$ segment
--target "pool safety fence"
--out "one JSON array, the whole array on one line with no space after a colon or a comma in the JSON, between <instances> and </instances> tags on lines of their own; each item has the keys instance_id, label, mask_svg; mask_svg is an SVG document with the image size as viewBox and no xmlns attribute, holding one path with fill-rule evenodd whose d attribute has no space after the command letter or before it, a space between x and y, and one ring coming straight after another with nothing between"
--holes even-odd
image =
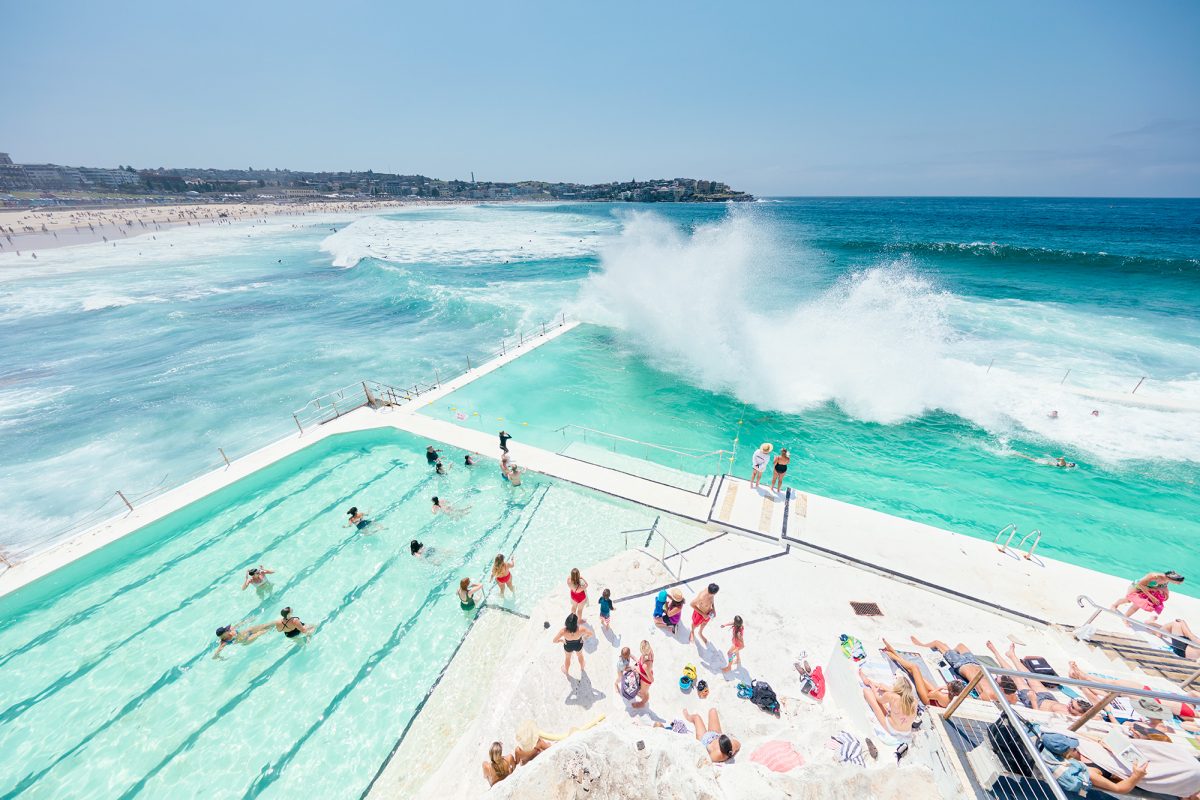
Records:
<instances>
[{"instance_id":1,"label":"pool safety fence","mask_svg":"<svg viewBox=\"0 0 1200 800\"><path fill-rule=\"evenodd\" d=\"M1128 628L1151 635L1165 643L1171 639L1191 648L1200 649L1200 642L1180 634L1167 632L1163 627L1131 618L1113 608L1100 605L1086 595L1078 595L1077 604L1082 608L1091 608L1093 612L1082 625L1076 627L1072 633L1079 639L1115 652L1127 661L1134 662L1144 670L1148 667L1177 682L1182 690L1187 691L1200 680L1200 665L1196 661L1183 658L1170 651L1151 647L1149 642L1124 635L1102 634L1095 631L1095 622L1103 613L1113 617L1121 628ZM1195 697L1188 702L1195 705Z\"/></svg>"},{"instance_id":2,"label":"pool safety fence","mask_svg":"<svg viewBox=\"0 0 1200 800\"><path fill-rule=\"evenodd\" d=\"M632 456L680 471L701 475L732 473L734 451L722 449L710 450L663 445L622 436L575 424L569 424L554 430L561 436L564 443L558 452L562 453L570 442L577 441L621 454Z\"/></svg>"},{"instance_id":3,"label":"pool safety fence","mask_svg":"<svg viewBox=\"0 0 1200 800\"><path fill-rule=\"evenodd\" d=\"M488 362L520 351L568 322L564 313L551 320L534 325L501 339L499 345L474 359L464 356L464 369L445 375L435 368L432 382L418 382L402 386L374 380L361 380L315 397L290 415L299 435L363 406L374 407L401 406L480 368ZM133 491L121 487L91 512L36 539L0 549L0 573L93 527L130 514L141 503L218 469L232 467L232 461L228 453L238 453L234 448L216 447L214 459L200 468L181 477L166 474L154 487ZM294 432L261 442L246 444L240 452L245 455L293 436ZM168 483L171 476L177 479Z\"/></svg>"}]
</instances>

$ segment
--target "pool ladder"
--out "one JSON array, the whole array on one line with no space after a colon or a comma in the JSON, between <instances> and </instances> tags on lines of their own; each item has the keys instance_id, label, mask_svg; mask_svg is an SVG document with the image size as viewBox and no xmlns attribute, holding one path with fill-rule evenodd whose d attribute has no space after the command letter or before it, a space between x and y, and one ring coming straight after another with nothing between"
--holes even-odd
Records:
<instances>
[{"instance_id":1,"label":"pool ladder","mask_svg":"<svg viewBox=\"0 0 1200 800\"><path fill-rule=\"evenodd\" d=\"M1019 534L1018 526L1014 523L1009 523L997 533L993 543L1000 552L1008 552L1012 541ZM1031 560L1036 549L1042 538L1042 530L1034 529L1023 536L1013 550L1018 553L1023 550L1027 542L1032 538L1032 543L1028 550L1022 556L1027 560ZM1000 540L1007 532L1008 536L1003 545L999 544Z\"/></svg>"}]
</instances>

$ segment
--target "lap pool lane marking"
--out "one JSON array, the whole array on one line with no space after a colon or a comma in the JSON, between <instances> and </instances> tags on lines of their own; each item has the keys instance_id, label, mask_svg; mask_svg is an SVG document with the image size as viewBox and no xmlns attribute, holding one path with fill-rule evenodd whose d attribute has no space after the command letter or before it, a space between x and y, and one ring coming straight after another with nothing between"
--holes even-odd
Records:
<instances>
[{"instance_id":1,"label":"lap pool lane marking","mask_svg":"<svg viewBox=\"0 0 1200 800\"><path fill-rule=\"evenodd\" d=\"M530 498L520 505L510 503L505 509L501 518L482 533L468 549L465 555L459 562L458 569L447 572L445 577L431 589L417 610L406 620L395 627L386 641L364 661L356 675L339 690L325 707L318 718L292 746L272 764L265 767L244 794L244 798L255 798L278 779L287 768L303 746L336 712L342 703L372 671L374 667L397 648L418 621L429 606L448 597L448 590L481 547L498 530L505 525L514 507L522 511L532 502ZM512 525L513 530L520 521L519 512L518 518Z\"/></svg>"},{"instance_id":2,"label":"lap pool lane marking","mask_svg":"<svg viewBox=\"0 0 1200 800\"><path fill-rule=\"evenodd\" d=\"M10 723L31 707L55 694L89 673L113 654L133 640L229 581L232 576L241 572L241 566L225 573L197 592L182 601L180 605L158 616L120 641L107 647L94 659L61 676L51 684L35 694L13 704L0 713L0 724ZM317 520L328 515L362 491L404 465L399 462L327 506L304 522L276 538L255 556L256 560ZM285 591L303 574L312 574L308 567L286 584L279 591ZM431 480L427 478L406 494L405 499L414 496L417 489L425 486ZM342 546L356 540L357 532L342 540ZM259 613L265 606L266 600L249 613ZM404 502L404 498L385 509L385 513ZM340 551L339 546L326 553L331 554Z\"/></svg>"},{"instance_id":3,"label":"lap pool lane marking","mask_svg":"<svg viewBox=\"0 0 1200 800\"><path fill-rule=\"evenodd\" d=\"M63 761L74 754L139 707L156 693L185 675L197 663L211 653L212 646L206 648L179 665L174 666L161 675L145 690L125 704L115 715L95 729L47 766L36 773L28 775L10 792L0 796L0 800L7 800L19 794L42 778ZM336 545L326 550L319 558L299 572L279 589L278 595L289 591L327 563L333 557L359 538L359 533L355 531ZM426 489L433 479L431 475L425 477L396 502L386 508L385 513L412 499L419 492ZM266 599L250 613L260 613L266 606ZM327 508L335 508L347 501L343 499ZM381 479L386 472L371 481ZM72 680L82 676L77 674Z\"/></svg>"},{"instance_id":4,"label":"lap pool lane marking","mask_svg":"<svg viewBox=\"0 0 1200 800\"><path fill-rule=\"evenodd\" d=\"M222 531L197 544L191 549L166 561L147 576L143 576L120 587L104 599L70 615L52 628L39 634L26 643L0 657L0 668L14 657L52 640L69 627L87 620L108 603L155 578L244 528L282 503L306 492L339 469L356 460L357 454L312 477L307 483L296 490L280 497L234 523ZM189 532L185 529L161 541L159 546L165 546ZM35 606L17 617L10 625L44 608L40 606ZM80 591L88 585L89 581L72 588L71 593Z\"/></svg>"}]
</instances>

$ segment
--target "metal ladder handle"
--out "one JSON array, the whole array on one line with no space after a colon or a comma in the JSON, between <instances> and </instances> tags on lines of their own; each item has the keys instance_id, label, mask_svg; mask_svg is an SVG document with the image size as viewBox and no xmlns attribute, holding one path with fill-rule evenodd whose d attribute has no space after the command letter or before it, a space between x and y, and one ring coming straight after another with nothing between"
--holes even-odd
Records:
<instances>
[{"instance_id":1,"label":"metal ladder handle","mask_svg":"<svg viewBox=\"0 0 1200 800\"><path fill-rule=\"evenodd\" d=\"M1006 552L1009 545L1014 537L1019 532L1016 523L1009 523L997 533L993 543L1000 552ZM998 545L1000 538L1007 532L1010 535L1003 546Z\"/></svg>"},{"instance_id":2,"label":"metal ladder handle","mask_svg":"<svg viewBox=\"0 0 1200 800\"><path fill-rule=\"evenodd\" d=\"M1033 543L1029 550L1024 555L1025 560L1031 560L1034 552L1040 543L1042 536L1042 531L1039 529L1034 529L1025 535L1020 541L1016 549L1019 551L1024 548L1025 543L1031 536L1034 537Z\"/></svg>"}]
</instances>

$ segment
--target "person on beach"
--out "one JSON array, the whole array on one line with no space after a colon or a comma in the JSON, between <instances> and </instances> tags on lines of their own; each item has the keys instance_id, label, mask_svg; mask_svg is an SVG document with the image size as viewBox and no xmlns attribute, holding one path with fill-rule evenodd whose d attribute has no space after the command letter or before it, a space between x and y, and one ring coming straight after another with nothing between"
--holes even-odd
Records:
<instances>
[{"instance_id":1,"label":"person on beach","mask_svg":"<svg viewBox=\"0 0 1200 800\"><path fill-rule=\"evenodd\" d=\"M463 611L469 611L474 610L476 606L475 595L483 588L481 584L472 584L467 576L460 580L459 587L456 591L456 595L460 603L460 609Z\"/></svg>"},{"instance_id":2,"label":"person on beach","mask_svg":"<svg viewBox=\"0 0 1200 800\"><path fill-rule=\"evenodd\" d=\"M964 691L966 683L960 679L951 680L943 687L934 687L926 678L924 674L916 664L904 658L884 639L883 653L906 673L912 681L918 697L923 704L936 708L947 708L952 700Z\"/></svg>"},{"instance_id":3,"label":"person on beach","mask_svg":"<svg viewBox=\"0 0 1200 800\"><path fill-rule=\"evenodd\" d=\"M368 527L373 525L374 521L366 517L365 512L360 511L357 507L352 507L346 512L349 518L347 524L348 526L357 528L360 532L364 532Z\"/></svg>"},{"instance_id":4,"label":"person on beach","mask_svg":"<svg viewBox=\"0 0 1200 800\"><path fill-rule=\"evenodd\" d=\"M243 631L232 625L221 626L216 629L216 635L219 641L217 648L212 657L217 658L225 647L232 644L249 644L273 627L273 623L254 625Z\"/></svg>"},{"instance_id":5,"label":"person on beach","mask_svg":"<svg viewBox=\"0 0 1200 800\"><path fill-rule=\"evenodd\" d=\"M960 643L954 648L939 640L923 643L914 636L910 636L912 643L917 646L937 651L952 671L965 682L969 684L976 676L981 675L982 669L981 662L964 644ZM976 690L982 700L994 702L998 699L985 681L981 680L976 686Z\"/></svg>"},{"instance_id":6,"label":"person on beach","mask_svg":"<svg viewBox=\"0 0 1200 800\"><path fill-rule=\"evenodd\" d=\"M610 618L612 609L614 604L611 598L611 590L605 587L602 591L601 596L598 601L600 618L602 626L607 630L610 626Z\"/></svg>"},{"instance_id":7,"label":"person on beach","mask_svg":"<svg viewBox=\"0 0 1200 800\"><path fill-rule=\"evenodd\" d=\"M483 773L490 786L493 786L510 775L516 767L516 760L513 755L504 756L502 745L499 741L494 741L490 747L488 759L482 763Z\"/></svg>"},{"instance_id":8,"label":"person on beach","mask_svg":"<svg viewBox=\"0 0 1200 800\"><path fill-rule=\"evenodd\" d=\"M493 562L491 569L491 576L499 586L501 601L505 596L506 589L515 593L515 584L513 583L511 570L515 563L515 559L506 560L503 554L497 554Z\"/></svg>"},{"instance_id":9,"label":"person on beach","mask_svg":"<svg viewBox=\"0 0 1200 800\"><path fill-rule=\"evenodd\" d=\"M618 694L621 694L621 684L627 671L631 670L632 658L630 647L626 646L621 649L618 657L615 686Z\"/></svg>"},{"instance_id":10,"label":"person on beach","mask_svg":"<svg viewBox=\"0 0 1200 800\"><path fill-rule=\"evenodd\" d=\"M787 448L781 448L779 454L775 457L771 487L772 491L782 492L782 485L790 460L790 455Z\"/></svg>"},{"instance_id":11,"label":"person on beach","mask_svg":"<svg viewBox=\"0 0 1200 800\"><path fill-rule=\"evenodd\" d=\"M682 590L674 586L670 591L664 605L660 616L655 623L658 627L669 628L672 634L674 634L681 620L685 600Z\"/></svg>"},{"instance_id":12,"label":"person on beach","mask_svg":"<svg viewBox=\"0 0 1200 800\"><path fill-rule=\"evenodd\" d=\"M693 611L692 616L692 625L688 640L689 644L697 637L706 647L708 643L703 635L703 631L706 626L716 614L715 607L715 595L719 590L719 585L711 583L691 601L690 605Z\"/></svg>"},{"instance_id":13,"label":"person on beach","mask_svg":"<svg viewBox=\"0 0 1200 800\"><path fill-rule=\"evenodd\" d=\"M760 484L762 474L770 460L770 455L774 446L770 443L763 443L754 453L752 457L752 473L750 482L751 486L757 488Z\"/></svg>"},{"instance_id":14,"label":"person on beach","mask_svg":"<svg viewBox=\"0 0 1200 800\"><path fill-rule=\"evenodd\" d=\"M740 742L734 738L727 735L723 732L718 713L714 707L708 710L707 723L698 716L682 709L683 716L692 724L696 738L705 748L711 760L715 763L724 762L734 757L740 749Z\"/></svg>"},{"instance_id":15,"label":"person on beach","mask_svg":"<svg viewBox=\"0 0 1200 800\"><path fill-rule=\"evenodd\" d=\"M436 465L440 457L440 451L434 448L433 445L429 445L426 452L427 464L431 466Z\"/></svg>"},{"instance_id":16,"label":"person on beach","mask_svg":"<svg viewBox=\"0 0 1200 800\"><path fill-rule=\"evenodd\" d=\"M586 590L588 586L587 580L583 579L578 568L573 568L568 576L567 583L571 604L571 613L578 615L581 621L584 619L583 614L583 610L587 602L587 595Z\"/></svg>"},{"instance_id":17,"label":"person on beach","mask_svg":"<svg viewBox=\"0 0 1200 800\"><path fill-rule=\"evenodd\" d=\"M242 585L242 590L245 590L249 585L254 585L258 591L260 595L265 591L270 592L271 583L266 576L274 573L274 571L266 569L260 564L258 567L249 569Z\"/></svg>"},{"instance_id":18,"label":"person on beach","mask_svg":"<svg viewBox=\"0 0 1200 800\"><path fill-rule=\"evenodd\" d=\"M858 676L863 686L862 695L884 731L899 736L908 736L912 731L912 726L917 714L917 702L912 685L904 675L897 675L892 685L889 686L870 680L860 668Z\"/></svg>"},{"instance_id":19,"label":"person on beach","mask_svg":"<svg viewBox=\"0 0 1200 800\"><path fill-rule=\"evenodd\" d=\"M1182 721L1181 725L1186 729L1195 732L1200 731L1200 726L1197 726L1197 708L1200 704L1200 693L1175 689L1174 693L1194 698L1197 703L1186 703L1169 700L1159 700L1165 708ZM1152 688L1141 682L1097 677L1085 671L1074 661L1069 661L1068 677L1094 683L1102 683L1150 691ZM1103 702L1108 692L1086 687L1077 687L1093 703Z\"/></svg>"},{"instance_id":20,"label":"person on beach","mask_svg":"<svg viewBox=\"0 0 1200 800\"><path fill-rule=\"evenodd\" d=\"M584 640L593 634L585 627L580 627L580 619L573 613L567 616L563 627L552 641L556 643L562 642L565 654L562 672L570 678L569 669L573 653L577 659L581 672L581 678L585 670L583 651Z\"/></svg>"},{"instance_id":21,"label":"person on beach","mask_svg":"<svg viewBox=\"0 0 1200 800\"><path fill-rule=\"evenodd\" d=\"M1069 703L1060 703L1040 680L1013 676L1013 681L1016 688L1016 695L1019 703L1029 709L1078 717L1082 715L1092 708L1092 703L1078 698L1072 698ZM1027 671L1016 654L1016 644L1010 644L1005 658L990 639L986 644L1001 668L1016 671Z\"/></svg>"},{"instance_id":22,"label":"person on beach","mask_svg":"<svg viewBox=\"0 0 1200 800\"><path fill-rule=\"evenodd\" d=\"M630 706L634 708L642 708L648 704L649 696L649 688L652 684L654 679L654 654L648 641L642 640L640 644L640 654L636 664L637 669L640 680L640 685L637 695L637 699L631 702Z\"/></svg>"},{"instance_id":23,"label":"person on beach","mask_svg":"<svg viewBox=\"0 0 1200 800\"><path fill-rule=\"evenodd\" d=\"M1129 604L1131 608L1123 614L1131 618L1140 610L1150 613L1149 622L1154 623L1163 610L1165 603L1169 597L1171 584L1184 582L1184 577L1177 572L1167 571L1168 572L1149 573L1136 582L1132 583L1123 598L1113 603L1109 608L1119 612L1122 606Z\"/></svg>"},{"instance_id":24,"label":"person on beach","mask_svg":"<svg viewBox=\"0 0 1200 800\"><path fill-rule=\"evenodd\" d=\"M547 741L542 737L535 724L530 720L525 720L518 729L515 736L516 744L512 755L518 765L526 765L538 755L551 747L551 743Z\"/></svg>"},{"instance_id":25,"label":"person on beach","mask_svg":"<svg viewBox=\"0 0 1200 800\"><path fill-rule=\"evenodd\" d=\"M507 443L512 438L505 430L501 430L499 433L500 450L507 455L508 449Z\"/></svg>"},{"instance_id":26,"label":"person on beach","mask_svg":"<svg viewBox=\"0 0 1200 800\"><path fill-rule=\"evenodd\" d=\"M744 627L742 617L736 614L732 621L721 626L723 628L731 628L732 642L730 649L727 652L727 665L721 669L722 672L729 672L736 666L741 667L740 657L740 653L744 648Z\"/></svg>"},{"instance_id":27,"label":"person on beach","mask_svg":"<svg viewBox=\"0 0 1200 800\"><path fill-rule=\"evenodd\" d=\"M1089 789L1093 788L1113 794L1129 794L1147 774L1148 763L1130 764L1131 774L1118 781L1117 776L1101 769L1084 757L1077 748L1079 739L1074 736L1062 734L1052 734L1041 737L1042 749L1056 758L1061 764L1054 767L1053 771L1060 787L1063 783L1065 774L1073 773L1078 789L1074 792L1081 796L1089 794Z\"/></svg>"},{"instance_id":28,"label":"person on beach","mask_svg":"<svg viewBox=\"0 0 1200 800\"><path fill-rule=\"evenodd\" d=\"M293 615L291 607L286 607L280 611L281 619L274 623L274 627L290 639L294 639L302 635L306 636L311 636L316 627L312 625L307 625L301 621L298 617Z\"/></svg>"},{"instance_id":29,"label":"person on beach","mask_svg":"<svg viewBox=\"0 0 1200 800\"><path fill-rule=\"evenodd\" d=\"M1182 619L1178 619L1161 626L1154 626L1161 630L1160 637L1164 639L1178 657L1195 661L1200 661L1200 646L1195 645L1190 642L1200 642L1200 638L1192 631L1186 621Z\"/></svg>"}]
</instances>

